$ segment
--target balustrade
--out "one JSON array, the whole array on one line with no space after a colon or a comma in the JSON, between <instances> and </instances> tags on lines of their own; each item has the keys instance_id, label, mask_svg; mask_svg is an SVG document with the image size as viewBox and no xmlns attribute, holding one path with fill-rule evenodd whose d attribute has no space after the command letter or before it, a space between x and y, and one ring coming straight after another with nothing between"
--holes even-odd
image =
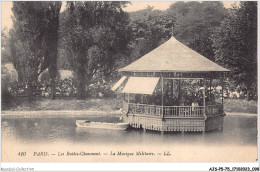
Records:
<instances>
[{"instance_id":1,"label":"balustrade","mask_svg":"<svg viewBox=\"0 0 260 172\"><path fill-rule=\"evenodd\" d=\"M190 118L200 118L204 117L204 107L202 106L161 106L155 105L139 104L123 102L123 109L125 112L128 107L133 114L138 115L138 114L145 115L158 116L158 117L163 115L165 117L171 117ZM223 113L222 107L221 103L220 105L216 104L218 105L210 105L206 106L205 111L207 117L213 116L215 115L219 115Z\"/></svg>"},{"instance_id":2,"label":"balustrade","mask_svg":"<svg viewBox=\"0 0 260 172\"><path fill-rule=\"evenodd\" d=\"M156 116L161 116L162 112L162 107L160 106L153 105L139 104L129 103L129 111L130 109L133 114L142 114Z\"/></svg>"},{"instance_id":3,"label":"balustrade","mask_svg":"<svg viewBox=\"0 0 260 172\"><path fill-rule=\"evenodd\" d=\"M190 106L165 106L164 109L164 116L167 117L203 117L203 108L205 107L200 106L196 107Z\"/></svg>"}]
</instances>

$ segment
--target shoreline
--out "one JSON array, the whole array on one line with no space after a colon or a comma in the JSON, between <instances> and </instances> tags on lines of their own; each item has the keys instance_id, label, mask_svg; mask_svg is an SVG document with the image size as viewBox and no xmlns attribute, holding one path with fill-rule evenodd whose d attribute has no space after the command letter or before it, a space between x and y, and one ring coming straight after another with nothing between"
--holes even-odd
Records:
<instances>
[{"instance_id":1,"label":"shoreline","mask_svg":"<svg viewBox=\"0 0 260 172\"><path fill-rule=\"evenodd\" d=\"M78 110L60 111L46 110L48 111L1 111L1 117L4 118L61 118L65 117L67 118L93 116L107 116L116 117L121 115L122 114L120 110L111 111L107 111L89 110L80 111Z\"/></svg>"},{"instance_id":2,"label":"shoreline","mask_svg":"<svg viewBox=\"0 0 260 172\"><path fill-rule=\"evenodd\" d=\"M49 110L45 111L1 111L1 117L4 118L61 118L65 117L67 118L93 116L105 116L118 117L122 115L122 112L119 110L110 111L90 110L84 110L82 111L78 110L58 111L52 110ZM226 116L234 116L253 117L257 117L258 115L259 114L250 113L230 112L226 112Z\"/></svg>"}]
</instances>

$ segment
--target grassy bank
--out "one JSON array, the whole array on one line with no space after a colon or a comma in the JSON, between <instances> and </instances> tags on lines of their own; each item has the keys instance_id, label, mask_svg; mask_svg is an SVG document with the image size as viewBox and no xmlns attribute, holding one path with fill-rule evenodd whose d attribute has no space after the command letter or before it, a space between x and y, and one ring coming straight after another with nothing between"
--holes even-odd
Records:
<instances>
[{"instance_id":1,"label":"grassy bank","mask_svg":"<svg viewBox=\"0 0 260 172\"><path fill-rule=\"evenodd\" d=\"M242 99L224 99L224 111L227 112L233 112L250 113L257 113L257 102L252 100L250 101L249 101Z\"/></svg>"},{"instance_id":2,"label":"grassy bank","mask_svg":"<svg viewBox=\"0 0 260 172\"><path fill-rule=\"evenodd\" d=\"M122 107L122 101L118 100L114 98L105 98L99 99L91 98L84 100L78 100L74 98L62 98L54 100L51 100L47 98L31 98L33 99L25 98L15 98L17 99L12 99L8 101L2 101L2 110L20 111L24 111L47 110L99 110L106 111L117 110ZM225 112L232 112L253 113L257 113L257 101L251 101L236 99L224 99L224 108Z\"/></svg>"},{"instance_id":3,"label":"grassy bank","mask_svg":"<svg viewBox=\"0 0 260 172\"><path fill-rule=\"evenodd\" d=\"M17 99L13 99L6 101L2 101L2 110L21 111L25 111L46 110L104 110L110 111L113 110L117 110L121 108L122 104L121 105L122 102L118 100L110 98L94 99L78 100L74 98L60 98L55 100L51 100L47 98L31 98L33 99L25 98L15 98Z\"/></svg>"}]
</instances>

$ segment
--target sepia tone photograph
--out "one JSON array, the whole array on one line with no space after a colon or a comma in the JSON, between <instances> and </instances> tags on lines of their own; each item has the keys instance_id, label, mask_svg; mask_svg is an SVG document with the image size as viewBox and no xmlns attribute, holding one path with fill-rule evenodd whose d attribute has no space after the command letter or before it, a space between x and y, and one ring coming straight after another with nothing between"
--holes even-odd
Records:
<instances>
[{"instance_id":1,"label":"sepia tone photograph","mask_svg":"<svg viewBox=\"0 0 260 172\"><path fill-rule=\"evenodd\" d=\"M172 162L258 162L257 89L257 1L148 1L26 1L6 1L1 4L1 162Z\"/></svg>"}]
</instances>

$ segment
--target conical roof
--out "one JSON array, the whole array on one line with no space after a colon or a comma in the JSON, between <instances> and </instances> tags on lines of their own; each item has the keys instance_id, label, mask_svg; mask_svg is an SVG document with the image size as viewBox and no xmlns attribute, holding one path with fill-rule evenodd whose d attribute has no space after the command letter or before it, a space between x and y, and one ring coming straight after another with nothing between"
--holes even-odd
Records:
<instances>
[{"instance_id":1,"label":"conical roof","mask_svg":"<svg viewBox=\"0 0 260 172\"><path fill-rule=\"evenodd\" d=\"M158 47L142 57L125 67L119 69L120 72L124 71L133 72L214 72L225 72L230 71L222 67L196 52L180 42L173 37L170 38L170 39Z\"/></svg>"}]
</instances>

